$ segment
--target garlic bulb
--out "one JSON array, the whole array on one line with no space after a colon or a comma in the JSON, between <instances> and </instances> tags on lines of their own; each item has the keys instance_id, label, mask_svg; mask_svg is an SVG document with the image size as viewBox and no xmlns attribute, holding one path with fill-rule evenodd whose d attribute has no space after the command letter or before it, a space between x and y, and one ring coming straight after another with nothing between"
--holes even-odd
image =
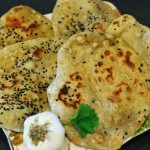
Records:
<instances>
[{"instance_id":1,"label":"garlic bulb","mask_svg":"<svg viewBox=\"0 0 150 150\"><path fill-rule=\"evenodd\" d=\"M46 111L48 112L43 112L29 117L25 120L24 124L24 128L23 139L25 144L27 148L27 150L67 150L67 143L65 140L65 131L57 116L54 113L50 112Z\"/></svg>"}]
</instances>

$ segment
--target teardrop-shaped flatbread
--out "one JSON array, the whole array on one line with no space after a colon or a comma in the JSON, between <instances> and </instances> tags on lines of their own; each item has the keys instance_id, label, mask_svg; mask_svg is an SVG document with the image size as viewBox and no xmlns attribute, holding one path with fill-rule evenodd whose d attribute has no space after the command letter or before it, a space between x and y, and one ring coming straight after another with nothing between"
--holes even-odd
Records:
<instances>
[{"instance_id":1,"label":"teardrop-shaped flatbread","mask_svg":"<svg viewBox=\"0 0 150 150\"><path fill-rule=\"evenodd\" d=\"M55 35L62 36L60 35L70 36L76 33L83 32L83 31L100 30L104 32L112 21L119 17L120 15L112 9L109 5L105 3L100 0L57 0L57 2L54 8L52 16L52 23Z\"/></svg>"},{"instance_id":2,"label":"teardrop-shaped flatbread","mask_svg":"<svg viewBox=\"0 0 150 150\"><path fill-rule=\"evenodd\" d=\"M86 138L82 138L77 130L72 126L65 126L66 132L67 135L72 142L78 145L101 150L114 150L119 149L126 139L134 134L141 126L150 112L150 103L149 99L150 95L150 87L149 83L150 75L148 72L148 68L146 64L130 45L121 38L115 38L114 41L106 39L104 35L96 31L92 33L88 32L80 33L71 37L63 46L58 53L58 65L56 78L48 88L48 95L51 111L58 115L63 125L69 122L77 111L80 104L85 103L90 105L95 110L99 120L99 126L94 133L86 135Z\"/></svg>"},{"instance_id":3,"label":"teardrop-shaped flatbread","mask_svg":"<svg viewBox=\"0 0 150 150\"><path fill-rule=\"evenodd\" d=\"M44 16L35 10L27 6L21 5L20 5L12 8L0 18L0 49L17 42L23 41L40 37L51 37L53 34L52 25L50 20L49 20Z\"/></svg>"},{"instance_id":4,"label":"teardrop-shaped flatbread","mask_svg":"<svg viewBox=\"0 0 150 150\"><path fill-rule=\"evenodd\" d=\"M62 38L48 38L40 38L24 41L26 42L20 42L6 47L0 51L0 115L0 127L8 129L14 131L19 131L17 132L23 131L23 124L25 119L30 116L37 113L44 111L50 110L49 104L47 98L47 88L52 81L55 77L56 73L57 61L57 53L59 49L66 39Z\"/></svg>"}]
</instances>

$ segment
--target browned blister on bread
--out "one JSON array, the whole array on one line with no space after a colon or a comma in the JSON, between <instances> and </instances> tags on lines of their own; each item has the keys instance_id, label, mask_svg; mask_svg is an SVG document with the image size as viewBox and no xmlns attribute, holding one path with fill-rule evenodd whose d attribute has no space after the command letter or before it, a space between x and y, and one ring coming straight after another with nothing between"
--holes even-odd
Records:
<instances>
[{"instance_id":1,"label":"browned blister on bread","mask_svg":"<svg viewBox=\"0 0 150 150\"><path fill-rule=\"evenodd\" d=\"M139 23L133 16L126 14L120 17L112 22L108 28L106 32L107 32L109 37L111 38L115 37L119 37L123 38L126 42L134 48L134 49L142 58L149 66L150 68L150 28L147 27Z\"/></svg>"},{"instance_id":2,"label":"browned blister on bread","mask_svg":"<svg viewBox=\"0 0 150 150\"><path fill-rule=\"evenodd\" d=\"M20 5L12 8L0 18L0 49L12 44L23 41L40 37L51 37L53 34L52 26L51 21L41 14L35 10L27 6L21 5Z\"/></svg>"}]
</instances>

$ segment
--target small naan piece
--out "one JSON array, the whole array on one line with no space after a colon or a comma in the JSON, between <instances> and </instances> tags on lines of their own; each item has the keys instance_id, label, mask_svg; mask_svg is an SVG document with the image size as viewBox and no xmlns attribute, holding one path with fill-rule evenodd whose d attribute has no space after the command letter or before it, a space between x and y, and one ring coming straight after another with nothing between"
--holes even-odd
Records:
<instances>
[{"instance_id":1,"label":"small naan piece","mask_svg":"<svg viewBox=\"0 0 150 150\"><path fill-rule=\"evenodd\" d=\"M48 101L47 96L47 88L52 81L55 77L57 64L56 59L57 61L57 53L59 49L66 39L62 38L50 38L45 37L39 38L17 43L6 47L0 51L0 127L19 132L23 131L23 124L25 119L30 116L40 112L50 110Z\"/></svg>"},{"instance_id":2,"label":"small naan piece","mask_svg":"<svg viewBox=\"0 0 150 150\"><path fill-rule=\"evenodd\" d=\"M112 21L119 17L120 15L112 9L109 5L105 3L100 0L57 0L57 2L54 8L52 16L52 23L54 31L54 34L58 36L64 35L66 36L70 36L76 33L83 32L83 31L100 30L104 32Z\"/></svg>"},{"instance_id":3,"label":"small naan piece","mask_svg":"<svg viewBox=\"0 0 150 150\"><path fill-rule=\"evenodd\" d=\"M146 63L150 66L150 28L147 27L139 23L133 16L125 14L112 22L108 28L106 32L115 36L116 37L120 37L122 38L134 48L137 53L141 56Z\"/></svg>"},{"instance_id":4,"label":"small naan piece","mask_svg":"<svg viewBox=\"0 0 150 150\"><path fill-rule=\"evenodd\" d=\"M0 49L17 42L23 41L40 37L51 37L53 34L52 25L50 20L49 20L41 14L28 6L20 5L12 8L5 14L0 18Z\"/></svg>"},{"instance_id":5,"label":"small naan piece","mask_svg":"<svg viewBox=\"0 0 150 150\"><path fill-rule=\"evenodd\" d=\"M102 34L96 31L92 33L80 33L73 36L63 45L58 54L58 63L57 74L55 79L48 88L48 97L51 111L58 115L63 125L69 122L77 111L79 105L83 103L88 104L95 110L99 120L99 126L93 134L88 134L86 138L82 138L77 130L72 126L65 126L66 133L69 139L75 144L89 148L107 150L114 150L119 149L126 139L134 134L141 126L150 112L150 103L149 99L150 95L150 89L149 82L150 76L147 71L148 67L141 58L134 50L134 49L121 38L117 38L112 41L105 38L106 37Z\"/></svg>"}]
</instances>

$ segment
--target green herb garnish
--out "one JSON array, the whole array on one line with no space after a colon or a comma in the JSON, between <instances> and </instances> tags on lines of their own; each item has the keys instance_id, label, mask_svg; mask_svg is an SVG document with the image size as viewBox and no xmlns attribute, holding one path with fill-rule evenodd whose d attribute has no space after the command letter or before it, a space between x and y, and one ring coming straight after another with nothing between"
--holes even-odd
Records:
<instances>
[{"instance_id":1,"label":"green herb garnish","mask_svg":"<svg viewBox=\"0 0 150 150\"><path fill-rule=\"evenodd\" d=\"M96 113L95 114L95 110L91 108L88 104L81 104L79 107L77 112L67 125L73 125L79 132L82 137L86 137L86 134L89 133L93 133L95 128L99 126L99 119Z\"/></svg>"}]
</instances>

